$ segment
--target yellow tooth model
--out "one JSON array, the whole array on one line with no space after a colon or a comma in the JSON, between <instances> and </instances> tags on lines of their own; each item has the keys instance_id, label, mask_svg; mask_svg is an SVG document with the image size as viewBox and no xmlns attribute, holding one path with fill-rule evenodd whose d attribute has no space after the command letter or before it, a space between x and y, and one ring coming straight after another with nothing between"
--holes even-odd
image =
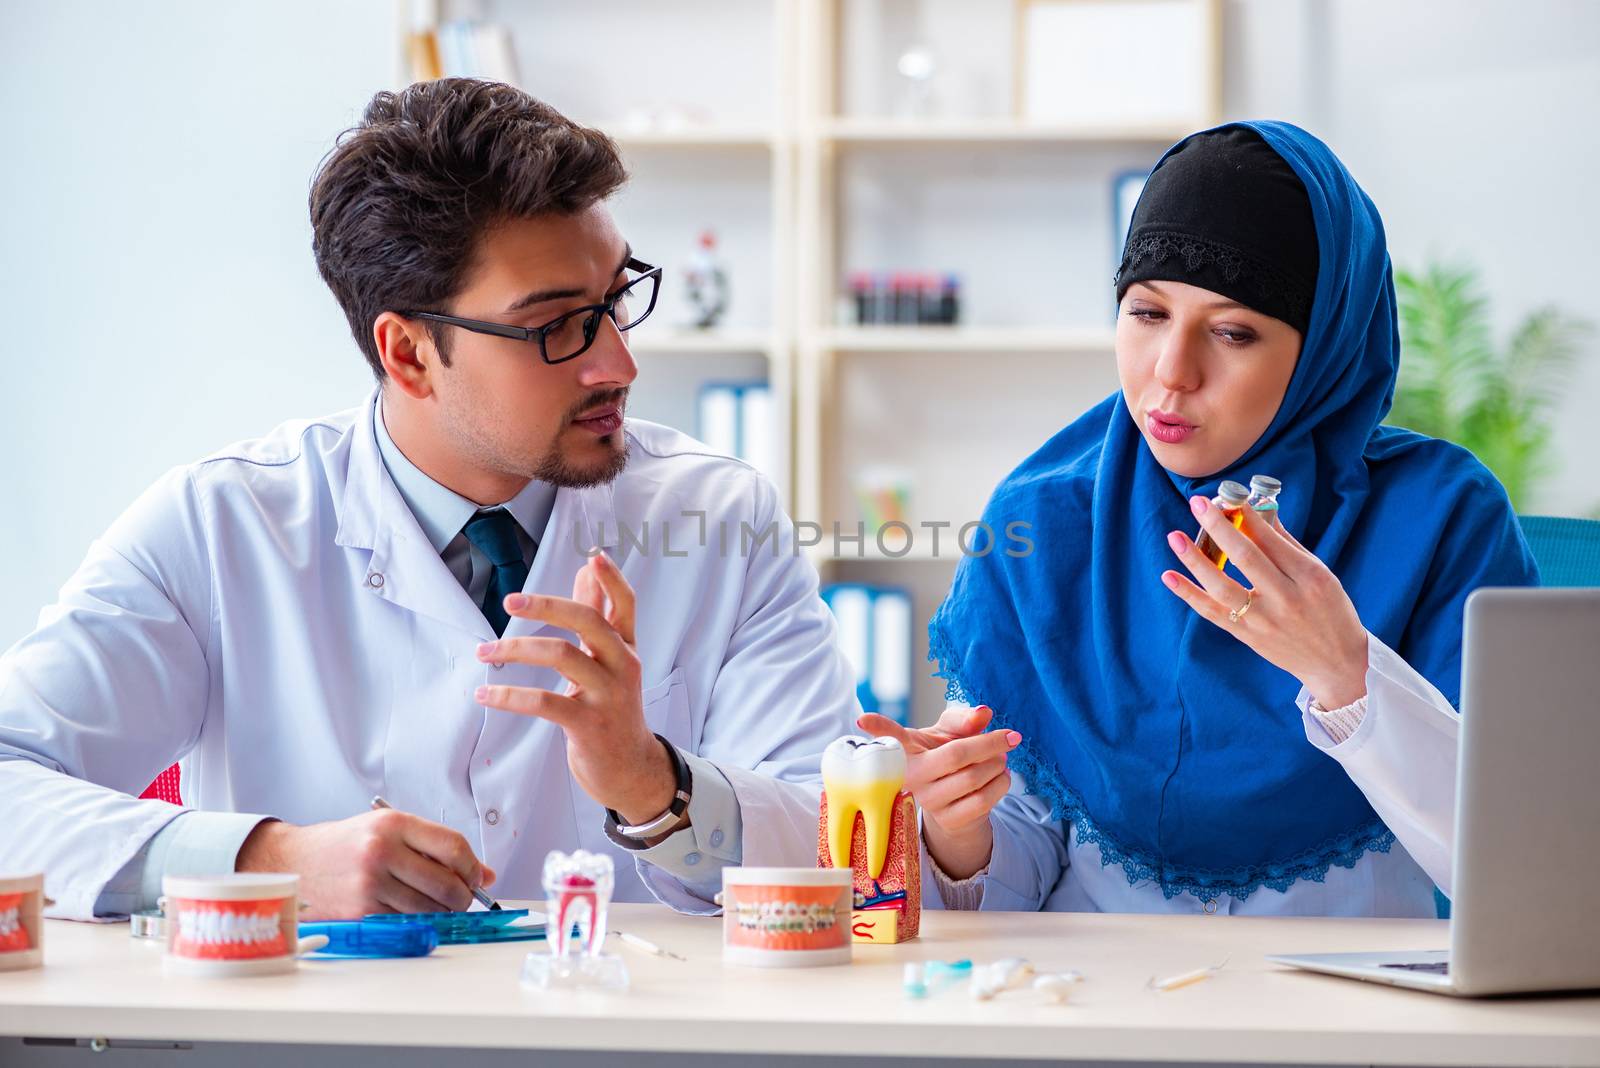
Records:
<instances>
[{"instance_id":1,"label":"yellow tooth model","mask_svg":"<svg viewBox=\"0 0 1600 1068\"><path fill-rule=\"evenodd\" d=\"M847 736L831 744L823 753L822 768L824 787L819 825L818 866L853 868L856 907L851 921L854 941L892 943L916 937L920 922L920 864L915 803L903 788L906 768L905 752L898 741Z\"/></svg>"}]
</instances>

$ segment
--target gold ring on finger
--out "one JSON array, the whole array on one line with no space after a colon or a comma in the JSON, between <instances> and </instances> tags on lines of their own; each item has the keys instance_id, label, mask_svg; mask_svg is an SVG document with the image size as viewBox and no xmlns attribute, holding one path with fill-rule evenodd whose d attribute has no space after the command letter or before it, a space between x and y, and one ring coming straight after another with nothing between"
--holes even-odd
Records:
<instances>
[{"instance_id":1,"label":"gold ring on finger","mask_svg":"<svg viewBox=\"0 0 1600 1068\"><path fill-rule=\"evenodd\" d=\"M1242 620L1254 602L1255 592L1254 588L1246 591L1246 598L1245 603L1229 612L1229 622L1236 624Z\"/></svg>"}]
</instances>

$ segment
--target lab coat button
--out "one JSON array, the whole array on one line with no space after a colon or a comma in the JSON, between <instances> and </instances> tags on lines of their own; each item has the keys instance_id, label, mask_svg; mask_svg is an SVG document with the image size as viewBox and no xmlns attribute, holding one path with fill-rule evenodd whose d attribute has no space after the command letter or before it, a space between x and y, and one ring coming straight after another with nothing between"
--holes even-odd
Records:
<instances>
[{"instance_id":1,"label":"lab coat button","mask_svg":"<svg viewBox=\"0 0 1600 1068\"><path fill-rule=\"evenodd\" d=\"M1204 910L1207 915L1216 914L1218 908L1216 899L1211 899L1204 902Z\"/></svg>"},{"instance_id":2,"label":"lab coat button","mask_svg":"<svg viewBox=\"0 0 1600 1068\"><path fill-rule=\"evenodd\" d=\"M367 577L367 585L374 589L381 589L384 585L385 580L382 572L372 572Z\"/></svg>"},{"instance_id":3,"label":"lab coat button","mask_svg":"<svg viewBox=\"0 0 1600 1068\"><path fill-rule=\"evenodd\" d=\"M719 829L713 831L709 839L710 845L714 848L720 847L724 840L724 833Z\"/></svg>"},{"instance_id":4,"label":"lab coat button","mask_svg":"<svg viewBox=\"0 0 1600 1068\"><path fill-rule=\"evenodd\" d=\"M697 852L690 852L684 856L684 864L691 866L695 866L701 861L701 855Z\"/></svg>"},{"instance_id":5,"label":"lab coat button","mask_svg":"<svg viewBox=\"0 0 1600 1068\"><path fill-rule=\"evenodd\" d=\"M485 812L485 821L488 825L493 826L497 825L500 819L500 815L497 809L491 808Z\"/></svg>"}]
</instances>

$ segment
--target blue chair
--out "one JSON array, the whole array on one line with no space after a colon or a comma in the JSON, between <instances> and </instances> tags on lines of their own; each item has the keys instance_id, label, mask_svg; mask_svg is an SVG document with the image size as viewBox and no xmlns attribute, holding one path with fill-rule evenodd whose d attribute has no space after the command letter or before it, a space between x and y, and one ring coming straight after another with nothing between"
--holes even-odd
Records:
<instances>
[{"instance_id":1,"label":"blue chair","mask_svg":"<svg viewBox=\"0 0 1600 1068\"><path fill-rule=\"evenodd\" d=\"M1540 570L1542 586L1550 587L1600 587L1600 520L1550 516L1519 516L1520 525ZM1450 902L1441 892L1435 889L1436 913L1441 918L1450 918Z\"/></svg>"},{"instance_id":2,"label":"blue chair","mask_svg":"<svg viewBox=\"0 0 1600 1068\"><path fill-rule=\"evenodd\" d=\"M1600 520L1547 516L1520 516L1520 526L1540 569L1542 586L1600 587Z\"/></svg>"}]
</instances>

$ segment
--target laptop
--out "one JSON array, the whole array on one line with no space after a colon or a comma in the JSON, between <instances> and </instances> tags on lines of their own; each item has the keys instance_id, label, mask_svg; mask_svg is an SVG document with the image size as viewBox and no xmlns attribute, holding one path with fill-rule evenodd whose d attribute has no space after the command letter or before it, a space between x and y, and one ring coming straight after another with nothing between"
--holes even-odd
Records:
<instances>
[{"instance_id":1,"label":"laptop","mask_svg":"<svg viewBox=\"0 0 1600 1068\"><path fill-rule=\"evenodd\" d=\"M1449 950L1411 953L1353 953L1270 956L1270 961L1323 973L1460 996L1472 996L1600 988L1600 923L1595 920L1594 894L1600 883L1600 589L1485 588L1472 593L1466 604Z\"/></svg>"}]
</instances>

